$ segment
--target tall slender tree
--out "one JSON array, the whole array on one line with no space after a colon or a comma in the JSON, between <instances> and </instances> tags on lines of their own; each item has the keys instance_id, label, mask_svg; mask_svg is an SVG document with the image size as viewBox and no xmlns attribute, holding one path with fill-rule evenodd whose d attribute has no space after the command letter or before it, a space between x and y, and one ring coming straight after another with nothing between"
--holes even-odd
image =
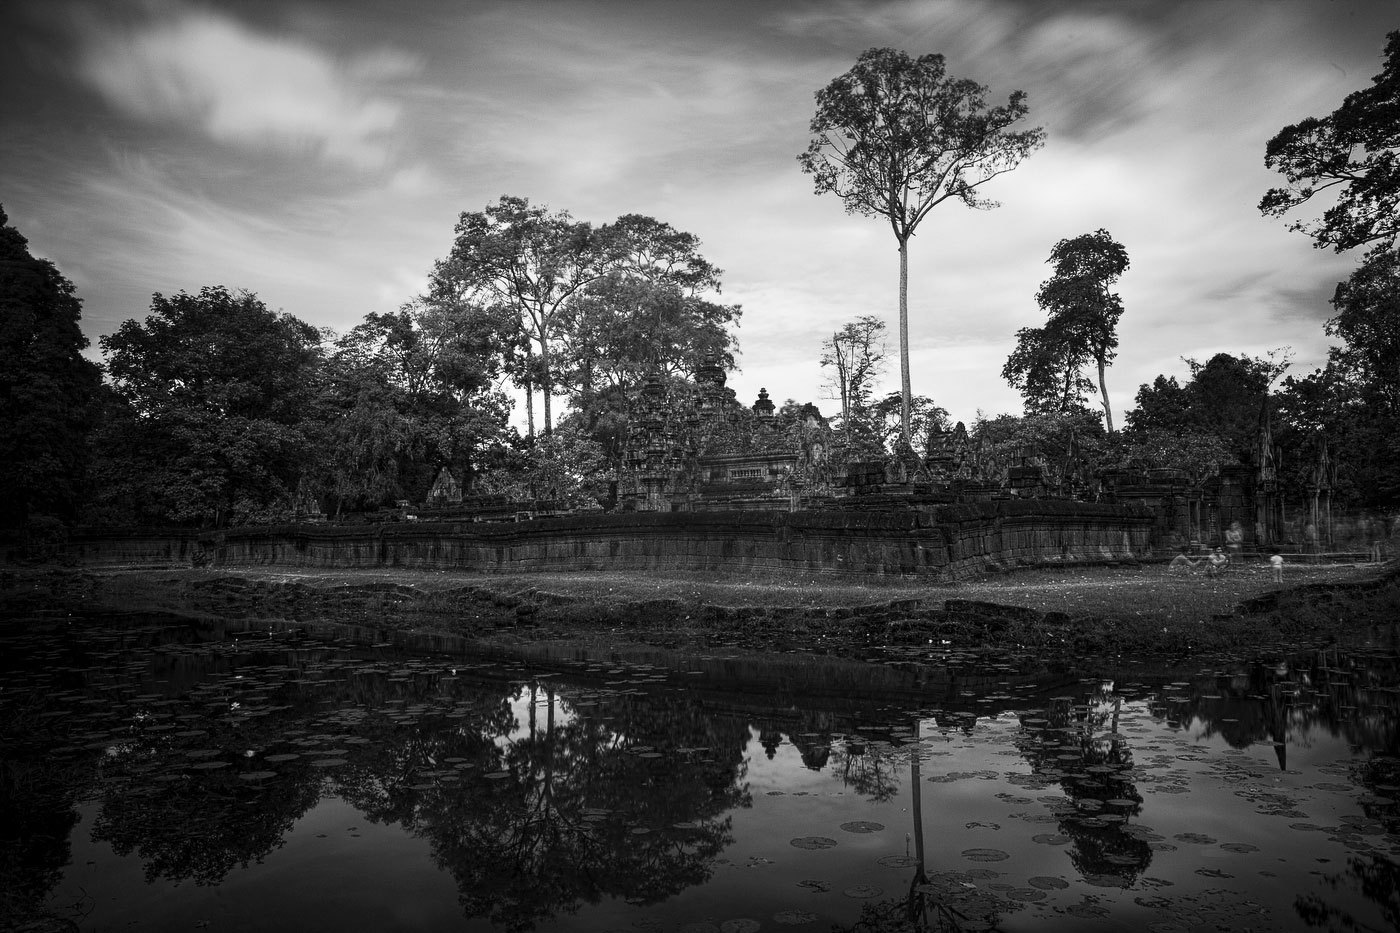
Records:
<instances>
[{"instance_id":1,"label":"tall slender tree","mask_svg":"<svg viewBox=\"0 0 1400 933\"><path fill-rule=\"evenodd\" d=\"M986 107L987 88L973 81L948 76L943 55L929 54L915 58L892 48L873 48L861 54L853 68L816 93L817 109L810 126L812 140L799 158L803 171L813 175L816 192L838 194L848 212L886 219L899 247L899 324L902 402L901 427L903 444L910 445L910 383L908 337L908 241L932 208L952 198L976 209L997 206L978 191L988 181L1010 171L1044 142L1042 129L1011 130L1028 112L1025 92L1014 90L1005 106Z\"/></svg>"}]
</instances>

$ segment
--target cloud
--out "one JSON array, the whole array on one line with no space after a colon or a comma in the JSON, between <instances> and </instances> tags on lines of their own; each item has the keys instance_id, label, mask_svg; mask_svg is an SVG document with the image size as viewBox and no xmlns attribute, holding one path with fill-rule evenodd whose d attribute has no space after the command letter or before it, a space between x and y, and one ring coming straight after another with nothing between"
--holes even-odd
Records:
<instances>
[{"instance_id":1,"label":"cloud","mask_svg":"<svg viewBox=\"0 0 1400 933\"><path fill-rule=\"evenodd\" d=\"M165 20L128 28L109 24L90 27L80 72L114 107L150 122L193 126L215 141L247 147L311 153L364 171L382 168L390 161L401 105L370 90L376 86L414 73L419 65L412 57L387 49L340 60L299 39L259 33L217 13L190 10Z\"/></svg>"}]
</instances>

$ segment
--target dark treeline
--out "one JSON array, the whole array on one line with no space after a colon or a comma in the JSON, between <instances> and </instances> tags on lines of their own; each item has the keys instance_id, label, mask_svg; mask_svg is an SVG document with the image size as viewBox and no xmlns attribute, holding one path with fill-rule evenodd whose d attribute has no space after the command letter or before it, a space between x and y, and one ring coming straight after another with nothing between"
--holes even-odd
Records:
<instances>
[{"instance_id":1,"label":"dark treeline","mask_svg":"<svg viewBox=\"0 0 1400 933\"><path fill-rule=\"evenodd\" d=\"M461 213L447 254L434 264L426 292L336 335L268 307L253 293L211 284L194 294L154 295L147 315L100 339L101 365L88 360L75 288L52 263L36 258L0 209L0 517L0 527L41 535L70 525L215 527L292 519L311 505L334 516L372 512L399 501L422 502L438 472L447 467L466 493L554 499L593 508L621 462L628 404L648 372L662 372L684 398L697 362L709 357L732 369L740 307L719 302L721 273L700 254L698 238L651 217L630 214L598 226L506 195L481 211ZM1291 223L1323 249L1366 249L1354 273L1335 290L1325 332L1336 341L1323 368L1290 376L1286 348L1257 357L1225 352L1188 364L1186 381L1163 375L1139 389L1121 430L1115 430L1105 374L1118 349L1117 322L1126 309L1111 286L1129 269L1128 250L1103 229L1060 240L1049 253L1053 272L1035 296L1045 324L1021 329L1002 375L1025 397L1024 415L980 416L969 434L986 463L1005 465L1029 450L1071 462L1082 476L1103 469L1181 468L1201 480L1228 463L1273 461L1286 498L1299 503L1326 485L1334 506L1394 512L1400 509L1400 126L1400 30L1387 36L1383 70L1330 114L1283 128L1265 147L1265 165L1286 179L1258 204L1263 215L1284 216L1325 190L1330 202L1319 218ZM907 462L949 418L932 398L911 395L902 351L900 392L875 391L885 361L884 322L867 314L830 335L817 360L841 409L832 422L836 462L891 455ZM940 101L972 86L949 81L940 59L872 49L850 75L818 94L819 112L803 167L863 212L885 216L897 206L840 181L874 152L842 148L841 139L862 139L863 112L839 104L852 86L886 90L912 82L928 91L889 103ZM896 189L923 192L922 211L952 195L939 187L967 158L967 134L892 132L907 123L898 108L885 116L883 151L917 154L937 170L933 189L920 177L894 179ZM1039 144L1037 131L979 138L974 155L999 152L998 175ZM511 427L512 385L525 402L526 432ZM777 411L780 423L814 407L789 400ZM998 120L1017 121L1025 109L1015 95ZM836 145L835 164L816 157Z\"/></svg>"},{"instance_id":2,"label":"dark treeline","mask_svg":"<svg viewBox=\"0 0 1400 933\"><path fill-rule=\"evenodd\" d=\"M256 295L219 286L152 299L148 313L100 339L102 366L87 360L75 289L51 263L31 256L23 236L0 213L0 332L4 526L42 532L72 525L209 527L287 521L312 502L335 518L374 512L403 499L421 503L439 470L449 468L467 493L530 498L545 494L594 509L619 463L628 401L653 366L684 385L697 358L715 353L731 365L738 308L716 303L720 274L699 255L697 239L650 218L631 216L598 228L511 197L482 212L463 214L449 256L435 265L431 289L392 312L373 313L341 335L268 308ZM1140 388L1123 428L1113 433L1082 396L1028 402L1026 414L979 418L970 434L992 461L1009 462L1025 447L1053 456L1072 452L1088 469L1176 467L1203 478L1223 465L1257 458L1261 422L1270 425L1287 493L1305 502L1324 443L1336 470L1334 493L1338 504L1388 510L1396 508L1400 426L1394 326L1400 272L1393 251L1380 251L1337 289L1329 332L1342 339L1324 370L1283 380L1284 360L1220 353L1203 362L1188 360L1188 379L1163 376ZM872 319L834 335L823 348L834 388L847 391L831 422L837 456L859 460L901 450L900 396L871 391L884 363L883 325ZM530 398L564 398L568 407L560 418L544 404L535 434L510 426L512 382ZM921 395L913 406L920 449L929 429L948 427L948 413Z\"/></svg>"},{"instance_id":3,"label":"dark treeline","mask_svg":"<svg viewBox=\"0 0 1400 933\"><path fill-rule=\"evenodd\" d=\"M210 527L289 520L312 501L335 516L424 498L438 471L448 467L469 494L550 495L596 506L593 487L619 455L627 398L651 368L683 380L702 354L732 366L739 307L717 302L721 274L699 254L699 239L652 218L631 214L599 227L509 196L482 211L462 213L448 256L435 264L429 288L394 311L370 314L345 334L335 334L267 306L253 293L222 286L154 297L144 320L131 319L98 341L103 365L88 361L75 288L51 263L31 256L25 239L0 211L0 432L4 527L40 530L68 525ZM529 428L523 435L509 424L513 384L526 398ZM557 419L550 402L567 398L568 413Z\"/></svg>"}]
</instances>

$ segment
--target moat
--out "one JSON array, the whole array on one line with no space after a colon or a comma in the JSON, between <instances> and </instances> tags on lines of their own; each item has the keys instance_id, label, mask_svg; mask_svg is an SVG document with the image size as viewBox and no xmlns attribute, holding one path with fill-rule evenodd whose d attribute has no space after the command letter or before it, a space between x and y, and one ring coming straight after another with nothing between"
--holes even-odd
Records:
<instances>
[{"instance_id":1,"label":"moat","mask_svg":"<svg viewBox=\"0 0 1400 933\"><path fill-rule=\"evenodd\" d=\"M0 733L2 740L0 919L38 929L724 931L861 929L1139 930L1395 928L1400 914L1400 658L1392 644L1202 659L1187 667L1124 662L1100 670L1089 660L1037 668L953 651L921 666L719 652L586 655L540 647L529 656L412 653L387 645L356 645L287 629L153 617L67 619L57 616L6 629L0 642Z\"/></svg>"}]
</instances>

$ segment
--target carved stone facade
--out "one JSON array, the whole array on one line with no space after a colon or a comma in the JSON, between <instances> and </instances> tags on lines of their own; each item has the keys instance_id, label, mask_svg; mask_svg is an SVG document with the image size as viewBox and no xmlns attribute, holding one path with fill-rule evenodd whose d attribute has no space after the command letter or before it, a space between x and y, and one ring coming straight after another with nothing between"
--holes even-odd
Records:
<instances>
[{"instance_id":1,"label":"carved stone facade","mask_svg":"<svg viewBox=\"0 0 1400 933\"><path fill-rule=\"evenodd\" d=\"M648 375L632 410L618 483L618 506L625 511L797 510L832 494L831 435L824 418L810 406L796 418L779 415L765 388L751 407L740 405L733 390L727 387L724 369L715 357L707 357L696 370L694 388L668 384L660 374Z\"/></svg>"}]
</instances>

